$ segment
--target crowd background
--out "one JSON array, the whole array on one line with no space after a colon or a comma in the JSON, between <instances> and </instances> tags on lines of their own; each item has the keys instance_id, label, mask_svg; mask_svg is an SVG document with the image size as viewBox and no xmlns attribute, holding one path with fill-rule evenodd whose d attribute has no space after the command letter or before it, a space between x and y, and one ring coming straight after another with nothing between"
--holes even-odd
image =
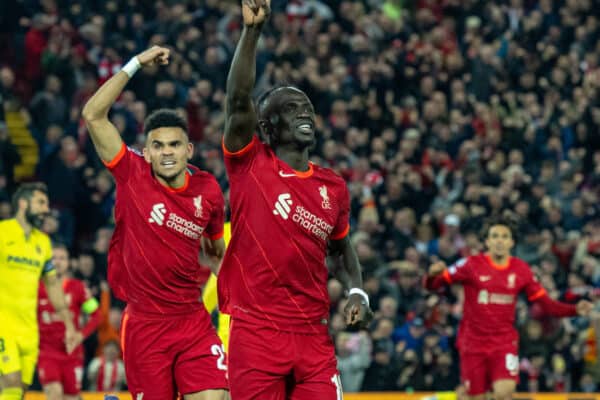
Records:
<instances>
[{"instance_id":1,"label":"crowd background","mask_svg":"<svg viewBox=\"0 0 600 400\"><path fill-rule=\"evenodd\" d=\"M529 262L552 297L573 302L585 296L600 305L600 19L600 0L286 0L272 0L273 13L259 46L256 95L280 81L296 85L310 96L317 112L318 138L312 161L333 168L347 180L351 194L351 237L364 270L365 285L376 317L366 332L348 332L343 329L343 287L333 277L328 284L332 303L331 330L336 346L345 391L452 390L458 386L458 357L453 345L463 303L459 287L430 295L419 284L430 262L441 259L449 263L482 250L481 226L485 217L509 211L520 223L515 254ZM18 182L39 179L48 184L52 210L42 229L71 248L71 268L103 302L105 317L102 331L86 342L88 360L105 349L114 358L122 304L111 297L105 283L107 252L113 222L114 182L97 157L81 118L81 109L93 92L135 54L154 44L171 46L171 64L137 72L109 115L129 147L143 147L142 124L147 114L161 107L177 108L188 117L190 139L196 144L192 163L215 174L225 193L229 191L220 148L226 75L241 28L240 2L219 0L158 1L140 0L2 0L0 6L0 218L11 217L10 195ZM596 391L600 380L596 322L578 318L555 320L520 300L516 322L521 334L519 391ZM89 386L94 388L97 364L92 363Z\"/></svg>"}]
</instances>

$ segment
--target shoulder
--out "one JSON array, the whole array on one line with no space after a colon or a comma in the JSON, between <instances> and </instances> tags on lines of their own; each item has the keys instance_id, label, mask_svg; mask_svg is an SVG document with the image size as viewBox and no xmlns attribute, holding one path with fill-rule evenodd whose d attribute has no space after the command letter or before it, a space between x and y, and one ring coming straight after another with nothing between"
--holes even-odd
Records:
<instances>
[{"instance_id":1,"label":"shoulder","mask_svg":"<svg viewBox=\"0 0 600 400\"><path fill-rule=\"evenodd\" d=\"M451 274L454 273L459 269L469 266L474 260L474 259L479 256L469 256L460 259L452 264L448 269Z\"/></svg>"},{"instance_id":2,"label":"shoulder","mask_svg":"<svg viewBox=\"0 0 600 400\"><path fill-rule=\"evenodd\" d=\"M4 234L8 233L12 233L16 230L18 223L14 217L10 219L0 221L0 233L4 233Z\"/></svg>"},{"instance_id":3,"label":"shoulder","mask_svg":"<svg viewBox=\"0 0 600 400\"><path fill-rule=\"evenodd\" d=\"M518 268L525 271L531 271L531 268L529 264L525 261L517 257L511 257L510 261L512 266L516 268Z\"/></svg>"},{"instance_id":4,"label":"shoulder","mask_svg":"<svg viewBox=\"0 0 600 400\"><path fill-rule=\"evenodd\" d=\"M195 194L213 194L222 195L221 189L216 177L212 174L206 171L201 170L194 166L188 166L188 170L190 174L190 183L192 190Z\"/></svg>"},{"instance_id":5,"label":"shoulder","mask_svg":"<svg viewBox=\"0 0 600 400\"><path fill-rule=\"evenodd\" d=\"M314 176L326 182L332 186L338 188L342 191L346 190L347 184L344 178L330 168L320 166L316 164L312 163L312 165L314 172Z\"/></svg>"}]
</instances>

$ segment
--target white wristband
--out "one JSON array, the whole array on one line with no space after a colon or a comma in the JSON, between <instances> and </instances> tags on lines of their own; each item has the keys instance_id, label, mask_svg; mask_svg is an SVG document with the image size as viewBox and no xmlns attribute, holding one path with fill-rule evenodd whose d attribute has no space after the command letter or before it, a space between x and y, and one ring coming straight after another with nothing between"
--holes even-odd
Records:
<instances>
[{"instance_id":1,"label":"white wristband","mask_svg":"<svg viewBox=\"0 0 600 400\"><path fill-rule=\"evenodd\" d=\"M355 294L357 294L363 297L366 302L366 305L369 306L369 298L366 292L363 290L359 288L351 288L349 292L349 296Z\"/></svg>"},{"instance_id":2,"label":"white wristband","mask_svg":"<svg viewBox=\"0 0 600 400\"><path fill-rule=\"evenodd\" d=\"M131 58L131 59L126 65L122 67L122 71L126 73L129 77L130 79L141 67L141 65L137 57L138 56L135 56Z\"/></svg>"}]
</instances>

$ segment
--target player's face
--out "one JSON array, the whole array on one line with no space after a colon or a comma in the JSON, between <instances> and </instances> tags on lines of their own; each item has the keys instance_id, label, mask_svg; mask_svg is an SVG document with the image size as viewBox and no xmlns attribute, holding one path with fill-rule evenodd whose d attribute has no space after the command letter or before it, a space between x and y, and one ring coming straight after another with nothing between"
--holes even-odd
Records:
<instances>
[{"instance_id":1,"label":"player's face","mask_svg":"<svg viewBox=\"0 0 600 400\"><path fill-rule=\"evenodd\" d=\"M143 150L145 160L151 164L154 174L168 182L174 180L185 172L188 160L192 157L193 150L193 146L189 141L185 132L180 127L162 127L149 131L145 149Z\"/></svg>"},{"instance_id":2,"label":"player's face","mask_svg":"<svg viewBox=\"0 0 600 400\"><path fill-rule=\"evenodd\" d=\"M31 198L27 203L27 207L25 211L25 217L27 221L31 225L36 228L40 228L42 225L45 217L49 212L49 201L47 195L40 191L34 191L34 192Z\"/></svg>"},{"instance_id":3,"label":"player's face","mask_svg":"<svg viewBox=\"0 0 600 400\"><path fill-rule=\"evenodd\" d=\"M273 98L273 115L277 115L277 123L273 124L276 131L276 143L281 145L290 144L295 144L301 147L307 147L312 145L315 140L315 112L312 104L306 95L297 89L290 87L286 87L277 90L272 94Z\"/></svg>"},{"instance_id":4,"label":"player's face","mask_svg":"<svg viewBox=\"0 0 600 400\"><path fill-rule=\"evenodd\" d=\"M501 225L493 225L489 230L488 235L486 241L486 245L489 251L494 255L502 257L509 255L514 243L512 236L511 231L508 227Z\"/></svg>"},{"instance_id":5,"label":"player's face","mask_svg":"<svg viewBox=\"0 0 600 400\"><path fill-rule=\"evenodd\" d=\"M69 253L65 248L59 247L53 249L52 262L56 270L59 275L63 275L68 272L69 266Z\"/></svg>"}]
</instances>

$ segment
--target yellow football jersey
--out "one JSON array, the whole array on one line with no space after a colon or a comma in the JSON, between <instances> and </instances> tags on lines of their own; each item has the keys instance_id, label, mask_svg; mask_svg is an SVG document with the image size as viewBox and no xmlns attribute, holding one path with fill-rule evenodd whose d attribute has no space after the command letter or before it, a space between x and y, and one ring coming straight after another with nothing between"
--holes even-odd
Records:
<instances>
[{"instance_id":1,"label":"yellow football jersey","mask_svg":"<svg viewBox=\"0 0 600 400\"><path fill-rule=\"evenodd\" d=\"M207 282L203 291L203 302L209 313L211 313L218 307L217 286L217 280L216 275L212 274ZM219 313L218 318L218 323L217 332L223 343L226 349L228 348L229 330L230 317L227 314ZM226 222L224 228L224 240L226 245L229 243L231 235L231 230L230 223Z\"/></svg>"},{"instance_id":2,"label":"yellow football jersey","mask_svg":"<svg viewBox=\"0 0 600 400\"><path fill-rule=\"evenodd\" d=\"M39 280L44 274L55 273L51 262L52 256L52 249L49 237L44 233L34 228L27 238L23 229L16 219L0 220L0 317L3 332L19 332L36 330L32 334L37 337L37 301Z\"/></svg>"}]
</instances>

